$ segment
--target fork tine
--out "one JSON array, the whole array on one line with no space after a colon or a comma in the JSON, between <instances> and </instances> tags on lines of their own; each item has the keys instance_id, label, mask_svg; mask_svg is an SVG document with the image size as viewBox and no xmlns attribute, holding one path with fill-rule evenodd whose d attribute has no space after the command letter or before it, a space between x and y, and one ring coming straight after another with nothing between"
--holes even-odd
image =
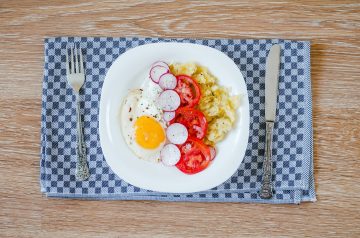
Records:
<instances>
[{"instance_id":1,"label":"fork tine","mask_svg":"<svg viewBox=\"0 0 360 238\"><path fill-rule=\"evenodd\" d=\"M79 58L78 49L75 47L74 51L75 49L75 65L76 73L79 73Z\"/></svg>"},{"instance_id":2,"label":"fork tine","mask_svg":"<svg viewBox=\"0 0 360 238\"><path fill-rule=\"evenodd\" d=\"M71 46L71 60L70 58L71 64L71 73L75 73L74 66L74 56L73 49Z\"/></svg>"},{"instance_id":3,"label":"fork tine","mask_svg":"<svg viewBox=\"0 0 360 238\"><path fill-rule=\"evenodd\" d=\"M67 50L66 48L66 74L69 75L70 74L69 65L68 48Z\"/></svg>"},{"instance_id":4,"label":"fork tine","mask_svg":"<svg viewBox=\"0 0 360 238\"><path fill-rule=\"evenodd\" d=\"M79 48L80 62L80 72L83 73L84 73L84 67L83 62L82 51L80 47Z\"/></svg>"}]
</instances>

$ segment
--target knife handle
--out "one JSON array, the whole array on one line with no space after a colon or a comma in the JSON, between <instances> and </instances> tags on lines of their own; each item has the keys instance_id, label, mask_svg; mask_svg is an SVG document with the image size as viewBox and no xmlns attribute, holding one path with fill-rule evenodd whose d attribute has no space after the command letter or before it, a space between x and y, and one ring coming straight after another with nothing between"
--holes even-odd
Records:
<instances>
[{"instance_id":1,"label":"knife handle","mask_svg":"<svg viewBox=\"0 0 360 238\"><path fill-rule=\"evenodd\" d=\"M268 121L266 123L266 138L265 153L265 157L263 165L263 169L262 186L260 192L260 197L263 199L269 199L271 198L273 194L272 183L272 138L273 132L274 122Z\"/></svg>"}]
</instances>

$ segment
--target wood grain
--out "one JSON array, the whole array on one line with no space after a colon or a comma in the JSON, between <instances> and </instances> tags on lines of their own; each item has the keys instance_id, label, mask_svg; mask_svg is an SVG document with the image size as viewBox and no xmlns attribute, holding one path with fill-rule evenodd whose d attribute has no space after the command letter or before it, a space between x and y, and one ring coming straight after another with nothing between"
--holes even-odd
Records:
<instances>
[{"instance_id":1,"label":"wood grain","mask_svg":"<svg viewBox=\"0 0 360 238\"><path fill-rule=\"evenodd\" d=\"M0 237L221 237L310 237L360 237L360 66L360 5L359 1L236 1L182 1L168 0L138 1L44 1L35 0L19 1L1 0L0 5L0 188ZM140 201L91 201L47 199L39 191L39 170L41 85L43 70L43 40L45 36L59 36L64 35L93 36L148 36L212 38L216 37L239 38L279 38L311 40L313 101L315 174L318 202L295 205L275 205L216 203L175 203Z\"/></svg>"}]
</instances>

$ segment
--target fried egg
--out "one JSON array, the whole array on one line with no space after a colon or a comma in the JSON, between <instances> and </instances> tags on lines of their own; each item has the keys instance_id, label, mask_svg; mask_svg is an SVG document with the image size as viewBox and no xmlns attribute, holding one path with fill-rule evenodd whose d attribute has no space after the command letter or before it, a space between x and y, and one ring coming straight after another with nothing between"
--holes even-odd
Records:
<instances>
[{"instance_id":1,"label":"fried egg","mask_svg":"<svg viewBox=\"0 0 360 238\"><path fill-rule=\"evenodd\" d=\"M123 102L121 110L121 127L123 136L128 146L136 156L142 159L155 162L159 162L160 158L160 152L164 145L166 140L166 135L165 131L166 127L166 122L162 119L163 111L156 105L155 101L161 91L156 84L152 83L151 80L147 80L147 83L140 89L131 90L126 97Z\"/></svg>"}]
</instances>

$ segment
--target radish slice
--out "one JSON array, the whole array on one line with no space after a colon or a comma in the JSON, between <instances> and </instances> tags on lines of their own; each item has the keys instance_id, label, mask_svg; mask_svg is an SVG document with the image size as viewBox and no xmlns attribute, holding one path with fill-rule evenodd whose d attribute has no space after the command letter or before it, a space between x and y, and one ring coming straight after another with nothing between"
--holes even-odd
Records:
<instances>
[{"instance_id":1,"label":"radish slice","mask_svg":"<svg viewBox=\"0 0 360 238\"><path fill-rule=\"evenodd\" d=\"M164 111L163 118L164 120L168 122L172 120L174 117L175 119L175 111L166 111L165 113Z\"/></svg>"},{"instance_id":2,"label":"radish slice","mask_svg":"<svg viewBox=\"0 0 360 238\"><path fill-rule=\"evenodd\" d=\"M172 144L168 144L164 146L160 153L161 160L164 165L169 166L173 166L178 163L179 159L180 161L181 154L179 149L176 145Z\"/></svg>"},{"instance_id":3,"label":"radish slice","mask_svg":"<svg viewBox=\"0 0 360 238\"><path fill-rule=\"evenodd\" d=\"M177 92L176 92L173 90L164 90L159 96L157 100L158 105L162 110L167 111L175 111L180 105L180 97Z\"/></svg>"},{"instance_id":4,"label":"radish slice","mask_svg":"<svg viewBox=\"0 0 360 238\"><path fill-rule=\"evenodd\" d=\"M159 81L159 85L162 89L166 90L167 89L174 89L177 85L177 78L171 73L166 73L162 75L161 74Z\"/></svg>"},{"instance_id":5,"label":"radish slice","mask_svg":"<svg viewBox=\"0 0 360 238\"><path fill-rule=\"evenodd\" d=\"M160 66L164 67L168 69L169 69L169 65L163 61L157 61L151 65L153 66L151 67Z\"/></svg>"},{"instance_id":6,"label":"radish slice","mask_svg":"<svg viewBox=\"0 0 360 238\"><path fill-rule=\"evenodd\" d=\"M210 157L212 161L215 157L216 155L216 149L213 147L209 147L210 151Z\"/></svg>"},{"instance_id":7,"label":"radish slice","mask_svg":"<svg viewBox=\"0 0 360 238\"><path fill-rule=\"evenodd\" d=\"M182 124L178 123L174 123L167 128L166 133L168 139L171 143L176 144L181 144L185 143L188 137L188 131L186 127Z\"/></svg>"},{"instance_id":8,"label":"radish slice","mask_svg":"<svg viewBox=\"0 0 360 238\"><path fill-rule=\"evenodd\" d=\"M161 66L155 66L151 68L150 73L150 78L156 83L158 83L161 76L162 75L166 73L168 73L168 68Z\"/></svg>"}]
</instances>

